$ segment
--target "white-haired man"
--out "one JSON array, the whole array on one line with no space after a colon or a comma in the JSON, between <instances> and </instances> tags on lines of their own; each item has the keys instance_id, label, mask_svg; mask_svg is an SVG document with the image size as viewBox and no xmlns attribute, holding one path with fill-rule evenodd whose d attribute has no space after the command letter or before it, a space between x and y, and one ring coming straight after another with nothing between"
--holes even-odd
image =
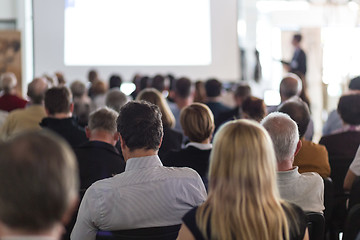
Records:
<instances>
[{"instance_id":1,"label":"white-haired man","mask_svg":"<svg viewBox=\"0 0 360 240\"><path fill-rule=\"evenodd\" d=\"M296 122L291 119L287 114L276 112L270 114L262 120L261 124L265 127L273 141L275 151L277 160L278 174L278 185L281 197L288 201L296 204L306 211L321 212L324 208L323 202L324 192L324 188L323 181L319 174L311 172L299 174L297 166L293 166L294 158L300 149L302 144L299 138L298 128Z\"/></svg>"}]
</instances>

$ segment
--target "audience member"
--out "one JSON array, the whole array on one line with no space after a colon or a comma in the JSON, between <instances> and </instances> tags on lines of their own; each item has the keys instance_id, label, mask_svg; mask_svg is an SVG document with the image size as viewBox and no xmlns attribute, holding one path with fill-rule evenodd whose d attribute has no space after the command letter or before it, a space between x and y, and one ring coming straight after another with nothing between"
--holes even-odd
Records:
<instances>
[{"instance_id":1,"label":"audience member","mask_svg":"<svg viewBox=\"0 0 360 240\"><path fill-rule=\"evenodd\" d=\"M98 181L89 187L81 203L76 223L71 236L71 240L95 240L97 230L116 230L175 225L181 223L181 218L187 211L203 202L206 198L206 191L199 175L193 170L189 168L164 168L157 154L163 135L161 113L157 106L143 101L131 101L121 108L117 122L122 151L126 162L125 172L119 174L114 177Z\"/></svg>"},{"instance_id":2,"label":"audience member","mask_svg":"<svg viewBox=\"0 0 360 240\"><path fill-rule=\"evenodd\" d=\"M219 126L224 123L232 120L239 119L243 118L242 107L244 101L250 96L251 96L251 89L249 85L245 84L241 85L239 85L236 89L234 93L234 98L235 104L236 106L231 110L220 114L219 117Z\"/></svg>"},{"instance_id":3,"label":"audience member","mask_svg":"<svg viewBox=\"0 0 360 240\"><path fill-rule=\"evenodd\" d=\"M88 79L90 86L89 84L88 91L88 95L92 100L94 96L93 90L94 92L93 88L93 84L98 81L99 81L98 73L95 69L91 69L88 73Z\"/></svg>"},{"instance_id":4,"label":"audience member","mask_svg":"<svg viewBox=\"0 0 360 240\"><path fill-rule=\"evenodd\" d=\"M190 105L193 101L193 99L191 91L191 87L192 85L190 79L183 77L177 80L176 80L175 84L174 103L169 104L171 110L175 118L175 130L179 131L179 132L183 133L183 131L182 127L180 123L180 111L185 107Z\"/></svg>"},{"instance_id":5,"label":"audience member","mask_svg":"<svg viewBox=\"0 0 360 240\"><path fill-rule=\"evenodd\" d=\"M346 191L350 191L353 183L354 182L356 178L360 176L360 144L359 147L356 153L355 157L350 166L345 178L344 183L344 190Z\"/></svg>"},{"instance_id":6,"label":"audience member","mask_svg":"<svg viewBox=\"0 0 360 240\"><path fill-rule=\"evenodd\" d=\"M105 102L106 106L116 111L117 112L119 112L121 107L126 104L128 100L126 95L118 89L116 87L115 89L111 89L106 93Z\"/></svg>"},{"instance_id":7,"label":"audience member","mask_svg":"<svg viewBox=\"0 0 360 240\"><path fill-rule=\"evenodd\" d=\"M196 81L195 84L194 100L193 100L194 102L205 103L206 101L206 93L205 86L203 81Z\"/></svg>"},{"instance_id":8,"label":"audience member","mask_svg":"<svg viewBox=\"0 0 360 240\"><path fill-rule=\"evenodd\" d=\"M74 106L73 115L77 120L80 126L84 127L87 125L90 112L90 108L91 100L86 93L86 87L84 83L80 81L75 81L70 85L70 89L72 93Z\"/></svg>"},{"instance_id":9,"label":"audience member","mask_svg":"<svg viewBox=\"0 0 360 240\"><path fill-rule=\"evenodd\" d=\"M259 98L253 96L249 96L249 97L245 99L242 105L243 117L243 118L248 119L254 120L258 122L259 122L266 116L267 112L266 106L263 100Z\"/></svg>"},{"instance_id":10,"label":"audience member","mask_svg":"<svg viewBox=\"0 0 360 240\"><path fill-rule=\"evenodd\" d=\"M211 143L212 136L214 129L214 121L212 112L206 105L199 103L194 103L184 108L181 112L180 120L185 136L187 136L190 141L185 147L186 148L176 151L170 151L162 161L164 166L183 167L189 167L197 171L202 178L207 178L209 163L209 158L212 146Z\"/></svg>"},{"instance_id":11,"label":"audience member","mask_svg":"<svg viewBox=\"0 0 360 240\"><path fill-rule=\"evenodd\" d=\"M310 172L317 172L321 177L325 178L330 177L330 167L328 158L328 154L326 148L322 145L317 144L313 142L305 140L304 135L307 127L310 120L310 112L307 104L300 99L293 99L286 101L279 107L279 111L287 114L297 123L301 142L302 146L298 153L295 157L293 165L298 167L299 173Z\"/></svg>"},{"instance_id":12,"label":"audience member","mask_svg":"<svg viewBox=\"0 0 360 240\"><path fill-rule=\"evenodd\" d=\"M86 136L88 137L89 141L75 148L74 150L78 160L80 176L80 189L87 189L90 185L96 181L113 176L124 171L125 169L125 163L118 151L114 146L119 139L119 134L117 131L117 125L116 121L119 114L113 110L106 108L102 108L90 114L88 125L86 129Z\"/></svg>"},{"instance_id":13,"label":"audience member","mask_svg":"<svg viewBox=\"0 0 360 240\"><path fill-rule=\"evenodd\" d=\"M179 240L197 239L201 240L206 239L308 239L306 216L300 208L293 204L289 204L282 200L279 195L276 182L276 175L275 156L270 137L260 125L252 121L244 120L235 120L222 126L215 136L214 146L211 154L209 180L209 195L205 203L194 208L183 217L183 223L178 236Z\"/></svg>"},{"instance_id":14,"label":"audience member","mask_svg":"<svg viewBox=\"0 0 360 240\"><path fill-rule=\"evenodd\" d=\"M107 88L104 82L100 80L98 80L92 84L92 100L90 108L92 112L98 109L106 106L105 101L106 96Z\"/></svg>"},{"instance_id":15,"label":"audience member","mask_svg":"<svg viewBox=\"0 0 360 240\"><path fill-rule=\"evenodd\" d=\"M161 159L171 150L180 150L182 142L183 137L181 133L173 129L175 125L175 119L165 99L161 93L157 90L152 88L148 88L141 91L137 96L136 100L143 100L156 105L159 107L162 114L163 134L162 144L161 144L158 155Z\"/></svg>"},{"instance_id":16,"label":"audience member","mask_svg":"<svg viewBox=\"0 0 360 240\"><path fill-rule=\"evenodd\" d=\"M322 131L322 135L324 136L329 135L335 131L342 128L343 124L343 122L337 110L338 109L336 109L331 112L330 113L323 127ZM352 79L351 80L348 87L350 91L350 92L355 91L359 91L360 89L360 76L359 76Z\"/></svg>"},{"instance_id":17,"label":"audience member","mask_svg":"<svg viewBox=\"0 0 360 240\"><path fill-rule=\"evenodd\" d=\"M322 178L320 177L318 173L311 172L299 174L297 166L293 166L294 156L299 152L302 143L299 139L299 134L297 124L286 114L277 112L273 112L263 119L262 124L268 132L273 142L277 161L277 167L278 171L277 176L279 190L282 198L301 207L305 211L321 212L324 208L324 186Z\"/></svg>"},{"instance_id":18,"label":"audience member","mask_svg":"<svg viewBox=\"0 0 360 240\"><path fill-rule=\"evenodd\" d=\"M43 105L44 95L47 88L47 81L43 78L35 78L32 82L28 84L28 89L27 94L30 100L29 103L25 109L18 109L11 112L6 119L0 131L0 135L1 139L6 140L11 136L27 130L37 130L41 129L39 125L41 121L46 115L45 109Z\"/></svg>"},{"instance_id":19,"label":"audience member","mask_svg":"<svg viewBox=\"0 0 360 240\"><path fill-rule=\"evenodd\" d=\"M220 82L216 79L210 79L206 81L205 86L207 101L206 99L206 104L211 110L214 116L215 125L218 126L218 118L221 113L225 112L230 110L231 109L220 102L220 98L222 89L222 83Z\"/></svg>"},{"instance_id":20,"label":"audience member","mask_svg":"<svg viewBox=\"0 0 360 240\"><path fill-rule=\"evenodd\" d=\"M120 88L122 84L122 79L119 75L115 74L113 76L112 74L109 80L109 89L115 88L119 90L120 90Z\"/></svg>"},{"instance_id":21,"label":"audience member","mask_svg":"<svg viewBox=\"0 0 360 240\"><path fill-rule=\"evenodd\" d=\"M297 98L301 94L302 88L302 82L300 78L295 74L291 73L288 73L282 80L280 84L280 88L279 90L280 94L281 102L282 103L290 99L291 98ZM309 124L307 127L304 137L306 140L311 141L313 137L314 133L314 125L312 119L310 119ZM268 112L269 113L273 112L277 110L279 106L271 106L267 108Z\"/></svg>"},{"instance_id":22,"label":"audience member","mask_svg":"<svg viewBox=\"0 0 360 240\"><path fill-rule=\"evenodd\" d=\"M55 75L57 79L58 85L59 86L64 86L66 85L66 81L63 73L61 72L55 72Z\"/></svg>"},{"instance_id":23,"label":"audience member","mask_svg":"<svg viewBox=\"0 0 360 240\"><path fill-rule=\"evenodd\" d=\"M328 152L329 159L334 157L347 158L354 158L357 150L360 143L360 93L350 93L352 94L343 95L340 99L338 105L338 111L341 118L343 122L343 127L339 129L330 135L324 136L320 139L319 144L325 145Z\"/></svg>"},{"instance_id":24,"label":"audience member","mask_svg":"<svg viewBox=\"0 0 360 240\"><path fill-rule=\"evenodd\" d=\"M44 239L60 240L63 232L63 227L70 219L74 210L78 203L78 187L77 168L74 155L68 145L61 139L45 131L43 132L34 132L22 134L7 142L0 145L0 232L0 238L4 240L17 239Z\"/></svg>"},{"instance_id":25,"label":"audience member","mask_svg":"<svg viewBox=\"0 0 360 240\"><path fill-rule=\"evenodd\" d=\"M165 89L165 80L164 76L163 76L159 74L156 75L152 78L150 87L153 88L154 88L160 92L160 94L161 92L162 94Z\"/></svg>"},{"instance_id":26,"label":"audience member","mask_svg":"<svg viewBox=\"0 0 360 240\"><path fill-rule=\"evenodd\" d=\"M7 72L0 75L0 81L1 87L3 94L0 98L0 110L4 110L5 111L10 112L13 110L21 108L25 108L27 101L20 97L18 97L16 93L17 81L16 77L14 73Z\"/></svg>"},{"instance_id":27,"label":"audience member","mask_svg":"<svg viewBox=\"0 0 360 240\"><path fill-rule=\"evenodd\" d=\"M61 86L63 87L55 87L50 89L46 91L45 96L45 106L47 117L43 118L40 124L40 126L44 128L49 129L55 132L65 139L72 147L76 147L85 142L87 142L87 140L84 128L81 127L72 116L73 109L72 96L70 91L67 87Z\"/></svg>"}]
</instances>

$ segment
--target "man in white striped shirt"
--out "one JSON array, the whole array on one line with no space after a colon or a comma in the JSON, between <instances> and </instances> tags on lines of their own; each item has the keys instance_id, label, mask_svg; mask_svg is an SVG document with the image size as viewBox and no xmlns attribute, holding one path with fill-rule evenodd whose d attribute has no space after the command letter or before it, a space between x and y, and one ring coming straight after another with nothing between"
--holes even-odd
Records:
<instances>
[{"instance_id":1,"label":"man in white striped shirt","mask_svg":"<svg viewBox=\"0 0 360 240\"><path fill-rule=\"evenodd\" d=\"M202 203L207 197L206 191L200 176L193 170L189 168L169 168L163 166L157 154L159 148L161 144L163 133L161 117L161 112L157 106L144 102L131 101L120 110L118 121L118 131L120 135L121 148L126 162L126 167L124 172L113 177L96 182L87 190L81 203L76 223L71 235L71 240L95 239L98 229L107 231L175 225L181 223L181 219L185 213L193 207Z\"/></svg>"}]
</instances>

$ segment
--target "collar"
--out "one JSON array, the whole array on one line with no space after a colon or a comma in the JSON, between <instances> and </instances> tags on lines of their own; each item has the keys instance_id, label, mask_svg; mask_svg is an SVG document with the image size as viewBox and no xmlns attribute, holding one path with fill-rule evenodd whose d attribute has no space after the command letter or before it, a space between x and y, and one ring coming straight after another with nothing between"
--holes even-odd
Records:
<instances>
[{"instance_id":1,"label":"collar","mask_svg":"<svg viewBox=\"0 0 360 240\"><path fill-rule=\"evenodd\" d=\"M135 158L131 158L126 161L125 173L127 171L132 171L132 170L148 168L154 167L163 166L158 155L153 155L149 156Z\"/></svg>"},{"instance_id":2,"label":"collar","mask_svg":"<svg viewBox=\"0 0 360 240\"><path fill-rule=\"evenodd\" d=\"M352 131L360 131L360 125L352 125L346 124L344 125L343 126L343 127L339 129L334 131L332 134L347 132Z\"/></svg>"},{"instance_id":3,"label":"collar","mask_svg":"<svg viewBox=\"0 0 360 240\"><path fill-rule=\"evenodd\" d=\"M185 148L186 146L186 148L190 146L192 146L201 150L208 150L212 149L212 144L206 144L194 142L189 142L191 143L186 144Z\"/></svg>"},{"instance_id":4,"label":"collar","mask_svg":"<svg viewBox=\"0 0 360 240\"><path fill-rule=\"evenodd\" d=\"M278 176L282 179L280 180L288 180L293 179L301 175L298 171L298 166L296 166L292 169L287 171L277 171Z\"/></svg>"},{"instance_id":5,"label":"collar","mask_svg":"<svg viewBox=\"0 0 360 240\"><path fill-rule=\"evenodd\" d=\"M108 150L117 154L119 154L119 151L112 145L106 142L100 141L88 141L76 148L88 148L86 147L95 148L102 148Z\"/></svg>"}]
</instances>

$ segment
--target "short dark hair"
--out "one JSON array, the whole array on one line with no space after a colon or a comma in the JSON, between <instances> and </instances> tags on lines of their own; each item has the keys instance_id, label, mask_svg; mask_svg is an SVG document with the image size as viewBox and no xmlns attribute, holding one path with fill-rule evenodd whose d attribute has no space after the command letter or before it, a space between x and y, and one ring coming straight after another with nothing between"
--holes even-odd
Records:
<instances>
[{"instance_id":1,"label":"short dark hair","mask_svg":"<svg viewBox=\"0 0 360 240\"><path fill-rule=\"evenodd\" d=\"M159 73L158 75L154 76L151 83L151 87L156 89L161 92L165 90L165 80L164 76L160 75Z\"/></svg>"},{"instance_id":2,"label":"short dark hair","mask_svg":"<svg viewBox=\"0 0 360 240\"><path fill-rule=\"evenodd\" d=\"M237 97L241 97L246 98L251 95L251 89L249 85L241 85L237 87L234 93L235 96Z\"/></svg>"},{"instance_id":3,"label":"short dark hair","mask_svg":"<svg viewBox=\"0 0 360 240\"><path fill-rule=\"evenodd\" d=\"M279 106L278 111L281 112L288 114L291 118L292 119L297 123L299 132L300 138L304 136L310 121L310 112L307 104L299 98L297 99L293 99L286 101L282 104Z\"/></svg>"},{"instance_id":4,"label":"short dark hair","mask_svg":"<svg viewBox=\"0 0 360 240\"><path fill-rule=\"evenodd\" d=\"M205 88L207 97L215 97L220 96L222 88L222 83L216 79L210 79L205 82Z\"/></svg>"},{"instance_id":5,"label":"short dark hair","mask_svg":"<svg viewBox=\"0 0 360 240\"><path fill-rule=\"evenodd\" d=\"M149 149L158 150L163 134L163 127L161 118L162 116L159 107L153 104L149 103L145 101L131 101L126 104L120 109L119 116L117 120L117 129L125 143L126 146L132 151L138 149Z\"/></svg>"},{"instance_id":6,"label":"short dark hair","mask_svg":"<svg viewBox=\"0 0 360 240\"><path fill-rule=\"evenodd\" d=\"M354 93L356 94L352 94L344 95L342 96L339 101L337 110L343 121L348 124L355 125L359 125L360 123L360 94L358 93Z\"/></svg>"},{"instance_id":7,"label":"short dark hair","mask_svg":"<svg viewBox=\"0 0 360 240\"><path fill-rule=\"evenodd\" d=\"M247 114L250 118L259 122L266 116L267 112L266 106L263 100L263 99L258 98L253 96L248 96L250 97L246 98L242 105L242 108L243 112Z\"/></svg>"},{"instance_id":8,"label":"short dark hair","mask_svg":"<svg viewBox=\"0 0 360 240\"><path fill-rule=\"evenodd\" d=\"M354 90L360 90L360 76L359 76L357 77L356 77L352 79L351 80L349 84L349 89Z\"/></svg>"},{"instance_id":9,"label":"short dark hair","mask_svg":"<svg viewBox=\"0 0 360 240\"><path fill-rule=\"evenodd\" d=\"M52 115L58 113L68 113L70 112L70 108L72 101L72 95L70 91L67 87L63 86L59 87L54 87L47 90L45 94L45 107L49 113L50 114Z\"/></svg>"},{"instance_id":10,"label":"short dark hair","mask_svg":"<svg viewBox=\"0 0 360 240\"><path fill-rule=\"evenodd\" d=\"M183 77L177 80L176 79L175 86L175 92L177 96L184 99L190 96L191 92L191 83L190 79Z\"/></svg>"},{"instance_id":11,"label":"short dark hair","mask_svg":"<svg viewBox=\"0 0 360 240\"><path fill-rule=\"evenodd\" d=\"M33 232L37 232L47 230L52 228L54 224L61 222L63 217L77 197L79 184L77 166L74 154L69 146L64 140L45 130L29 132L21 134L7 142L0 144L0 219L7 227Z\"/></svg>"},{"instance_id":12,"label":"short dark hair","mask_svg":"<svg viewBox=\"0 0 360 240\"><path fill-rule=\"evenodd\" d=\"M121 76L117 75L112 75L109 80L109 89L116 88L120 88L120 87L122 84L122 80Z\"/></svg>"},{"instance_id":13,"label":"short dark hair","mask_svg":"<svg viewBox=\"0 0 360 240\"><path fill-rule=\"evenodd\" d=\"M302 35L300 34L296 34L293 36L293 40L294 39L298 42L300 43L302 39Z\"/></svg>"}]
</instances>

